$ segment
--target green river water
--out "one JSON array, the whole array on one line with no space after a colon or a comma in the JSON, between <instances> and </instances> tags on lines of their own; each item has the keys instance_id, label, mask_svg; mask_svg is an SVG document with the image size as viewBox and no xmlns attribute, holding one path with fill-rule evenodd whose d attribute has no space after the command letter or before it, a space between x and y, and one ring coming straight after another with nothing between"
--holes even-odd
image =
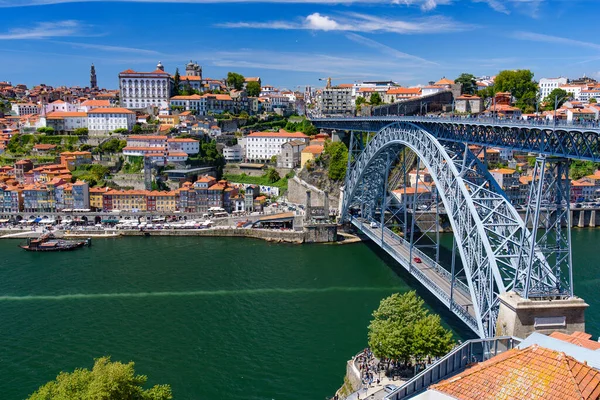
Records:
<instances>
[{"instance_id":1,"label":"green river water","mask_svg":"<svg viewBox=\"0 0 600 400\"><path fill-rule=\"evenodd\" d=\"M0 392L5 400L22 399L63 370L92 366L94 358L109 354L115 360L136 362L137 372L149 375L149 384L171 383L175 399L320 399L332 395L342 382L346 360L366 346L366 332L371 312L386 295L415 288L461 339L472 336L457 319L447 312L411 278L380 251L367 244L337 245L283 245L248 239L202 238L157 238L97 239L92 247L69 253L35 254L18 250L16 241L0 241ZM600 332L600 301L597 296L600 267L600 230L580 230L573 233L576 292L592 306L587 313L588 332L596 337Z\"/></svg>"}]
</instances>

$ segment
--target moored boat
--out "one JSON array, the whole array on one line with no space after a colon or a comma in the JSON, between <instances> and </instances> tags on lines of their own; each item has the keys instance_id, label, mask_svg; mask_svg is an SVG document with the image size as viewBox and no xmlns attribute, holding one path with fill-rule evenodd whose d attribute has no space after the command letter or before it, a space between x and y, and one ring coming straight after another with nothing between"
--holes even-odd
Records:
<instances>
[{"instance_id":1,"label":"moored boat","mask_svg":"<svg viewBox=\"0 0 600 400\"><path fill-rule=\"evenodd\" d=\"M27 244L18 246L27 251L43 252L58 251L68 251L77 249L87 245L87 246L91 246L91 239L81 240L83 241L68 240L56 239L53 234L49 233L43 235L37 239L28 239Z\"/></svg>"}]
</instances>

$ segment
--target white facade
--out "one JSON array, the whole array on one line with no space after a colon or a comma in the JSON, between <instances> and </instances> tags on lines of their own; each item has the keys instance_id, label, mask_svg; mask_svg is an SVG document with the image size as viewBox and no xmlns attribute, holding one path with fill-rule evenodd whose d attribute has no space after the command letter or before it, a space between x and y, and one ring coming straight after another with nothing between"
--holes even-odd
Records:
<instances>
[{"instance_id":1,"label":"white facade","mask_svg":"<svg viewBox=\"0 0 600 400\"><path fill-rule=\"evenodd\" d=\"M16 115L21 116L26 115L39 114L39 109L38 105L31 103L13 103L11 107L12 110Z\"/></svg>"},{"instance_id":2,"label":"white facade","mask_svg":"<svg viewBox=\"0 0 600 400\"><path fill-rule=\"evenodd\" d=\"M168 150L170 152L181 152L185 153L189 155L194 154L199 154L199 141L193 139L187 138L174 138L167 140Z\"/></svg>"},{"instance_id":3,"label":"white facade","mask_svg":"<svg viewBox=\"0 0 600 400\"><path fill-rule=\"evenodd\" d=\"M79 111L88 112L98 108L110 108L112 107L109 100L87 100L80 104L79 109Z\"/></svg>"},{"instance_id":4,"label":"white facade","mask_svg":"<svg viewBox=\"0 0 600 400\"><path fill-rule=\"evenodd\" d=\"M88 117L86 113L82 112L53 112L46 115L46 126L51 127L58 132L71 132L77 129L82 128L88 128Z\"/></svg>"},{"instance_id":5,"label":"white facade","mask_svg":"<svg viewBox=\"0 0 600 400\"><path fill-rule=\"evenodd\" d=\"M598 101L600 101L600 90L582 90L580 93L580 100L584 102L589 102L590 98L594 98Z\"/></svg>"},{"instance_id":6,"label":"white facade","mask_svg":"<svg viewBox=\"0 0 600 400\"><path fill-rule=\"evenodd\" d=\"M581 91L587 88L579 85L563 85L559 87L559 88L564 90L572 96L574 100L580 100L580 97Z\"/></svg>"},{"instance_id":7,"label":"white facade","mask_svg":"<svg viewBox=\"0 0 600 400\"><path fill-rule=\"evenodd\" d=\"M189 96L175 96L170 99L170 106L174 106L183 107L185 111L196 111L196 115L206 115L207 111L207 98L199 95L191 95Z\"/></svg>"},{"instance_id":8,"label":"white facade","mask_svg":"<svg viewBox=\"0 0 600 400\"><path fill-rule=\"evenodd\" d=\"M441 91L446 90L446 88L439 86L435 86L431 85L433 86L426 86L421 89L422 93L422 96L425 96L437 93Z\"/></svg>"},{"instance_id":9,"label":"white facade","mask_svg":"<svg viewBox=\"0 0 600 400\"><path fill-rule=\"evenodd\" d=\"M553 90L567 84L567 78L560 77L558 78L541 78L538 85L539 87L539 92L542 99L549 95Z\"/></svg>"},{"instance_id":10,"label":"white facade","mask_svg":"<svg viewBox=\"0 0 600 400\"><path fill-rule=\"evenodd\" d=\"M107 134L117 129L124 129L131 130L136 121L136 117L135 113L124 108L98 108L88 112L88 126L90 133L101 134Z\"/></svg>"},{"instance_id":11,"label":"white facade","mask_svg":"<svg viewBox=\"0 0 600 400\"><path fill-rule=\"evenodd\" d=\"M238 162L242 160L243 153L242 152L242 147L239 145L233 145L235 146L227 147L223 148L223 155L225 159L226 162Z\"/></svg>"},{"instance_id":12,"label":"white facade","mask_svg":"<svg viewBox=\"0 0 600 400\"><path fill-rule=\"evenodd\" d=\"M74 112L78 111L76 106L62 100L57 100L47 105L46 104L45 109L46 113L57 112Z\"/></svg>"},{"instance_id":13,"label":"white facade","mask_svg":"<svg viewBox=\"0 0 600 400\"><path fill-rule=\"evenodd\" d=\"M119 75L120 97L122 106L129 109L141 109L153 106L165 108L169 106L169 100L171 93L171 76L165 72L160 62L156 70L152 72L137 72L130 69L122 72Z\"/></svg>"},{"instance_id":14,"label":"white facade","mask_svg":"<svg viewBox=\"0 0 600 400\"><path fill-rule=\"evenodd\" d=\"M294 133L290 133L283 130L279 132L254 132L247 136L246 141L246 157L248 160L265 161L270 160L273 156L277 156L280 154L282 145L292 140L303 140L308 143L309 138L305 134L298 132Z\"/></svg>"}]
</instances>

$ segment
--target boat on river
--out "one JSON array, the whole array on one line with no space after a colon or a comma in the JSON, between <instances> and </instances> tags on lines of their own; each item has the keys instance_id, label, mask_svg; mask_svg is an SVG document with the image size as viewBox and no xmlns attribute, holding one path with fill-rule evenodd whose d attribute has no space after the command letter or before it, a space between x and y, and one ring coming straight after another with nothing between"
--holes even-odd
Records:
<instances>
[{"instance_id":1,"label":"boat on river","mask_svg":"<svg viewBox=\"0 0 600 400\"><path fill-rule=\"evenodd\" d=\"M89 238L81 241L71 240L56 239L52 233L48 233L41 236L37 239L28 239L27 243L18 246L27 251L43 252L60 251L71 251L86 246L91 246L91 239Z\"/></svg>"}]
</instances>

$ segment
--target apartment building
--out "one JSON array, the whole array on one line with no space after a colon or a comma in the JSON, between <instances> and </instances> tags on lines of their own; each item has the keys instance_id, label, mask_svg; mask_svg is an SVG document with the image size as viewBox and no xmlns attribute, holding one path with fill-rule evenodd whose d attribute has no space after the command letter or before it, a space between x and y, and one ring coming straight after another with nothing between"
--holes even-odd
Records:
<instances>
[{"instance_id":1,"label":"apartment building","mask_svg":"<svg viewBox=\"0 0 600 400\"><path fill-rule=\"evenodd\" d=\"M286 143L293 140L304 141L307 145L309 141L308 136L300 132L296 132L292 133L281 130L278 132L256 132L252 133L246 137L246 159L254 161L268 161L274 156L278 156L281 152L282 146Z\"/></svg>"},{"instance_id":2,"label":"apartment building","mask_svg":"<svg viewBox=\"0 0 600 400\"><path fill-rule=\"evenodd\" d=\"M118 129L125 129L129 131L131 130L136 122L136 117L133 111L123 108L96 108L88 112L88 127L90 135L106 135Z\"/></svg>"}]
</instances>

